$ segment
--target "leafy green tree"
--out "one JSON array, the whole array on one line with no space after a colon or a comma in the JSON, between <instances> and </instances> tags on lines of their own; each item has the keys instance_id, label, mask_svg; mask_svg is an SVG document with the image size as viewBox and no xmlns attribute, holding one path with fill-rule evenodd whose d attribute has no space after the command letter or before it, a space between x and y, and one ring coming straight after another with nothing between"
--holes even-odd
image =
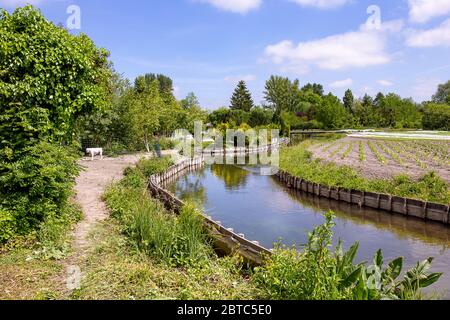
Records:
<instances>
[{"instance_id":1,"label":"leafy green tree","mask_svg":"<svg viewBox=\"0 0 450 320\"><path fill-rule=\"evenodd\" d=\"M424 111L423 124L423 128L427 130L439 130L450 131L450 105L429 103L429 104L425 105Z\"/></svg>"},{"instance_id":2,"label":"leafy green tree","mask_svg":"<svg viewBox=\"0 0 450 320\"><path fill-rule=\"evenodd\" d=\"M380 126L384 127L397 128L415 128L420 127L421 121L422 121L420 112L414 102L410 99L403 99L398 95L393 93L389 93L384 99L382 104L379 109L381 121Z\"/></svg>"},{"instance_id":3,"label":"leafy green tree","mask_svg":"<svg viewBox=\"0 0 450 320\"><path fill-rule=\"evenodd\" d=\"M374 107L381 107L383 104L385 99L385 95L383 93L379 92L376 96L376 97L373 102L374 103L372 103Z\"/></svg>"},{"instance_id":4,"label":"leafy green tree","mask_svg":"<svg viewBox=\"0 0 450 320\"><path fill-rule=\"evenodd\" d=\"M344 127L348 123L349 119L349 114L345 108L337 97L330 93L323 97L321 104L316 107L316 120L323 124L324 129L339 129Z\"/></svg>"},{"instance_id":5,"label":"leafy green tree","mask_svg":"<svg viewBox=\"0 0 450 320\"><path fill-rule=\"evenodd\" d=\"M344 105L344 106L349 113L352 113L353 111L354 97L352 92L349 88L345 93L345 95L343 99Z\"/></svg>"},{"instance_id":6,"label":"leafy green tree","mask_svg":"<svg viewBox=\"0 0 450 320\"><path fill-rule=\"evenodd\" d=\"M306 92L307 91L311 91L316 94L322 97L324 94L324 90L322 85L321 84L313 83L314 84L308 83L304 87L303 86L301 90Z\"/></svg>"},{"instance_id":7,"label":"leafy green tree","mask_svg":"<svg viewBox=\"0 0 450 320\"><path fill-rule=\"evenodd\" d=\"M190 92L187 96L186 98L181 101L182 107L185 109L189 109L197 107L198 109L200 106L200 104L197 97L196 96L193 92Z\"/></svg>"},{"instance_id":8,"label":"leafy green tree","mask_svg":"<svg viewBox=\"0 0 450 320\"><path fill-rule=\"evenodd\" d=\"M136 90L129 101L130 105L130 116L133 133L142 140L147 151L150 152L150 142L155 134L160 130L160 120L161 112L164 107L164 102L159 93L159 84L157 80L155 80L143 91Z\"/></svg>"},{"instance_id":9,"label":"leafy green tree","mask_svg":"<svg viewBox=\"0 0 450 320\"><path fill-rule=\"evenodd\" d=\"M267 125L271 123L273 117L273 113L274 112L269 109L260 107L256 107L251 110L250 117L248 124L252 127L263 126Z\"/></svg>"},{"instance_id":10,"label":"leafy green tree","mask_svg":"<svg viewBox=\"0 0 450 320\"><path fill-rule=\"evenodd\" d=\"M228 123L231 117L231 110L225 107L223 107L216 110L215 110L209 114L208 118L212 125L216 127L221 124Z\"/></svg>"},{"instance_id":11,"label":"leafy green tree","mask_svg":"<svg viewBox=\"0 0 450 320\"><path fill-rule=\"evenodd\" d=\"M238 109L234 110L231 110L230 115L230 121L236 126L240 126L243 124L248 124L248 123L250 120L250 112L248 112Z\"/></svg>"},{"instance_id":12,"label":"leafy green tree","mask_svg":"<svg viewBox=\"0 0 450 320\"><path fill-rule=\"evenodd\" d=\"M239 82L235 90L231 99L231 102L230 109L235 110L240 110L246 112L250 112L254 105L253 100L250 93L247 88L245 81L239 81Z\"/></svg>"},{"instance_id":13,"label":"leafy green tree","mask_svg":"<svg viewBox=\"0 0 450 320\"><path fill-rule=\"evenodd\" d=\"M0 101L2 117L0 121L0 149L7 148L13 149L17 156L24 147L44 139L61 142L71 140L76 119L80 116L106 107L110 96L110 82L111 72L107 58L109 54L106 50L97 48L91 40L84 34L76 36L46 20L39 11L30 6L17 9L12 14L0 9Z\"/></svg>"},{"instance_id":14,"label":"leafy green tree","mask_svg":"<svg viewBox=\"0 0 450 320\"><path fill-rule=\"evenodd\" d=\"M25 234L36 228L49 219L58 219L62 221L75 180L79 172L76 151L64 146L73 142L75 127L78 119L99 110L104 110L111 102L113 90L110 65L108 61L108 52L99 48L84 34L76 36L46 20L42 14L31 6L15 9L12 15L0 8L0 241L5 241L15 234Z\"/></svg>"},{"instance_id":15,"label":"leafy green tree","mask_svg":"<svg viewBox=\"0 0 450 320\"><path fill-rule=\"evenodd\" d=\"M161 97L166 104L171 104L176 100L173 93L173 83L172 79L162 74L147 73L147 74L140 76L135 79L135 90L139 93L143 92L156 80L158 84L158 89Z\"/></svg>"},{"instance_id":16,"label":"leafy green tree","mask_svg":"<svg viewBox=\"0 0 450 320\"><path fill-rule=\"evenodd\" d=\"M444 84L439 85L438 89L436 93L433 97L433 102L440 104L450 104L450 81L449 81Z\"/></svg>"},{"instance_id":17,"label":"leafy green tree","mask_svg":"<svg viewBox=\"0 0 450 320\"><path fill-rule=\"evenodd\" d=\"M276 124L280 124L281 119L281 115L283 111L290 112L297 112L303 109L305 107L302 104L301 98L303 94L299 88L299 83L296 79L293 83L289 78L285 78L278 76L271 76L269 80L266 82L264 94L265 94L265 99L268 103L268 106L274 111L273 122Z\"/></svg>"}]
</instances>

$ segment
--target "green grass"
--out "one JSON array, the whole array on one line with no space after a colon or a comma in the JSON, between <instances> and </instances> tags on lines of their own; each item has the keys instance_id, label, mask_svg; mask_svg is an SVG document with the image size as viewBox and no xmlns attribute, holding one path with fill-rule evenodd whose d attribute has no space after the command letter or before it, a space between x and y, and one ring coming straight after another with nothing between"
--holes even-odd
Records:
<instances>
[{"instance_id":1,"label":"green grass","mask_svg":"<svg viewBox=\"0 0 450 320\"><path fill-rule=\"evenodd\" d=\"M65 289L63 280L65 270L60 262L72 253L70 243L71 239L69 235L75 223L81 219L81 210L75 205L69 204L62 210L58 217L48 216L38 230L26 236L13 238L6 244L0 247L0 300L50 300L63 298Z\"/></svg>"},{"instance_id":2,"label":"green grass","mask_svg":"<svg viewBox=\"0 0 450 320\"><path fill-rule=\"evenodd\" d=\"M249 282L248 278L242 276L240 266L240 260L235 257L229 257L223 258L211 257L208 262L201 265L181 268L170 266L137 249L135 243L123 233L123 226L115 219L111 219L98 225L92 234L95 249L88 258L88 267L80 289L73 293L72 299L87 300L207 300L223 299L230 300L251 300L260 298L259 290Z\"/></svg>"},{"instance_id":3,"label":"green grass","mask_svg":"<svg viewBox=\"0 0 450 320\"><path fill-rule=\"evenodd\" d=\"M450 192L449 185L442 179L434 173L430 172L416 182L406 175L401 175L391 179L368 179L364 177L351 167L345 166L340 167L332 163L324 163L318 160L313 159L311 153L306 150L311 142L307 141L299 145L282 149L280 157L280 168L294 175L309 181L327 186L365 191L382 193L440 203L446 204L450 203Z\"/></svg>"}]
</instances>

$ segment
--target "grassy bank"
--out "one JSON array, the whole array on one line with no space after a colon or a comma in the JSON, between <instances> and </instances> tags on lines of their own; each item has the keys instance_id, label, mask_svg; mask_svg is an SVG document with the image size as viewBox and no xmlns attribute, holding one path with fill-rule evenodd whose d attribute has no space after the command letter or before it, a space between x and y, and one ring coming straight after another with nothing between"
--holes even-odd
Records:
<instances>
[{"instance_id":1,"label":"grassy bank","mask_svg":"<svg viewBox=\"0 0 450 320\"><path fill-rule=\"evenodd\" d=\"M112 218L98 226L95 235L96 249L90 256L85 279L80 290L74 293L73 298L81 299L259 299L258 291L243 274L239 257L218 258L214 252L207 235L203 229L200 214L192 207L185 207L179 216L167 211L160 203L152 199L146 189L146 181L151 174L165 170L171 163L166 159L154 159L139 162L136 168L127 169L123 181L113 185L106 191L104 198L110 210Z\"/></svg>"},{"instance_id":2,"label":"grassy bank","mask_svg":"<svg viewBox=\"0 0 450 320\"><path fill-rule=\"evenodd\" d=\"M312 158L312 153L306 149L311 145L311 141L305 141L298 145L282 149L280 157L280 168L295 176L302 178L311 182L327 186L359 190L369 192L375 192L445 204L450 204L450 186L442 179L433 172L427 174L417 181L412 179L406 175L400 175L390 179L368 179L364 177L353 168L345 166L340 166L330 163L325 163Z\"/></svg>"},{"instance_id":3,"label":"grassy bank","mask_svg":"<svg viewBox=\"0 0 450 320\"><path fill-rule=\"evenodd\" d=\"M6 244L0 247L0 300L39 300L58 299L62 298L65 290L61 276L65 271L61 261L71 254L70 239L69 235L75 223L81 219L81 210L76 205L70 204L60 210L60 216L49 216L40 226L38 230L28 235L13 238Z\"/></svg>"}]
</instances>

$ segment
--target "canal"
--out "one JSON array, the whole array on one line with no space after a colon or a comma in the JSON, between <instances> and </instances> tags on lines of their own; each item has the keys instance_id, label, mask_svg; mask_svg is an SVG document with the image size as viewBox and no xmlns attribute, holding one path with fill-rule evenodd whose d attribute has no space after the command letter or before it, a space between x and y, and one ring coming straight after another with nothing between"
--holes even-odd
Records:
<instances>
[{"instance_id":1,"label":"canal","mask_svg":"<svg viewBox=\"0 0 450 320\"><path fill-rule=\"evenodd\" d=\"M416 219L370 209L364 209L345 203L313 196L286 188L275 177L259 175L258 167L229 165L212 165L193 172L189 172L166 183L165 187L180 199L193 202L216 221L221 221L223 225L245 235L247 239L259 241L265 247L272 248L275 243L282 241L284 245L303 244L307 241L308 232L324 221L323 213L332 210L336 215L335 237L334 242L343 241L346 248L358 241L360 245L358 261L372 261L373 255L378 249L382 249L386 262L401 256L405 258L405 267L412 267L420 260L434 257L433 272L444 272L443 277L431 289L443 297L450 298L450 229L442 224L426 222Z\"/></svg>"}]
</instances>

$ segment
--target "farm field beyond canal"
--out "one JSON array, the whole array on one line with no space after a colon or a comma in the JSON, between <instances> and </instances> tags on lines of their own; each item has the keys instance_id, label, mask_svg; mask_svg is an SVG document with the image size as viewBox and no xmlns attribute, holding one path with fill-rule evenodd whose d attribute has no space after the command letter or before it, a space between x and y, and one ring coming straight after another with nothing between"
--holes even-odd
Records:
<instances>
[{"instance_id":1,"label":"farm field beyond canal","mask_svg":"<svg viewBox=\"0 0 450 320\"><path fill-rule=\"evenodd\" d=\"M342 139L330 142L317 142L309 148L314 157L322 160L352 167L356 169L367 178L386 178L395 176L401 174L406 174L415 179L420 178L430 171L434 171L445 181L450 182L450 141L428 140L406 140L384 139L372 139L353 137L347 137Z\"/></svg>"}]
</instances>

